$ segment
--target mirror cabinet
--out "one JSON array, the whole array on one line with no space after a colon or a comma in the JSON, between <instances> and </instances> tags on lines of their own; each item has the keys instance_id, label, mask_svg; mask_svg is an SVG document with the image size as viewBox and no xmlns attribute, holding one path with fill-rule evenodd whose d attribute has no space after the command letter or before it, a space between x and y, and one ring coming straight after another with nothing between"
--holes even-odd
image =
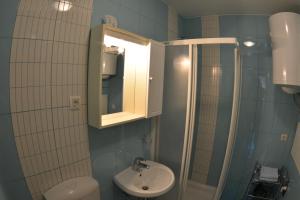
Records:
<instances>
[{"instance_id":1,"label":"mirror cabinet","mask_svg":"<svg viewBox=\"0 0 300 200\"><path fill-rule=\"evenodd\" d=\"M88 77L88 119L89 125L98 128L104 128L144 118L149 118L162 114L163 83L164 73L164 65L165 49L164 44L109 25L100 25L92 29L90 41Z\"/></svg>"}]
</instances>

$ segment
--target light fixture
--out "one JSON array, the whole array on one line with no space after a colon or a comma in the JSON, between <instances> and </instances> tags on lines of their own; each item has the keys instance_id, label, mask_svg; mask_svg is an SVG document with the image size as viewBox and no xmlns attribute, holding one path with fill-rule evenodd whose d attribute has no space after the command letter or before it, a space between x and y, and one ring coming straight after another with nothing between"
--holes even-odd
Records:
<instances>
[{"instance_id":1,"label":"light fixture","mask_svg":"<svg viewBox=\"0 0 300 200\"><path fill-rule=\"evenodd\" d=\"M123 54L125 50L124 48L120 47L118 49L118 53L121 54Z\"/></svg>"},{"instance_id":2,"label":"light fixture","mask_svg":"<svg viewBox=\"0 0 300 200\"><path fill-rule=\"evenodd\" d=\"M183 72L184 72L188 71L191 65L190 58L187 56L178 56L180 57L175 58L173 62L174 66L174 67Z\"/></svg>"},{"instance_id":3,"label":"light fixture","mask_svg":"<svg viewBox=\"0 0 300 200\"><path fill-rule=\"evenodd\" d=\"M59 11L61 12L65 12L70 10L72 7L72 3L70 1L64 0L58 0L60 1L55 1L54 4L54 8Z\"/></svg>"},{"instance_id":4,"label":"light fixture","mask_svg":"<svg viewBox=\"0 0 300 200\"><path fill-rule=\"evenodd\" d=\"M186 57L184 57L181 62L181 63L185 68L189 68L189 67L191 63L190 64L190 59Z\"/></svg>"},{"instance_id":5,"label":"light fixture","mask_svg":"<svg viewBox=\"0 0 300 200\"><path fill-rule=\"evenodd\" d=\"M255 42L250 40L245 41L243 42L244 46L248 47L252 47L255 46Z\"/></svg>"}]
</instances>

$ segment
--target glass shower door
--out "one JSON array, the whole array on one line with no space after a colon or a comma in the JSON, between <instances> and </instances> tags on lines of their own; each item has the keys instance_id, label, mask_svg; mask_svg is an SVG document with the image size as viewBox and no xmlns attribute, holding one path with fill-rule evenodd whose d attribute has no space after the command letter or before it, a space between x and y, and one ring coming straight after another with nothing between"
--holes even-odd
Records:
<instances>
[{"instance_id":1,"label":"glass shower door","mask_svg":"<svg viewBox=\"0 0 300 200\"><path fill-rule=\"evenodd\" d=\"M184 200L209 200L213 199L217 189L223 166L228 139L231 117L233 96L234 74L234 47L226 45L198 45L197 86L195 113L194 121L193 140L188 179L184 196Z\"/></svg>"},{"instance_id":2,"label":"glass shower door","mask_svg":"<svg viewBox=\"0 0 300 200\"><path fill-rule=\"evenodd\" d=\"M189 72L190 68L189 55L189 46L167 46L166 49L165 60L166 58L165 67L164 88L163 113L160 118L160 130L158 146L158 160L172 169L175 175L175 187L167 194L159 198L163 200L174 200L178 199L180 188L181 187L180 178L182 167L182 157L184 145L183 143L185 135L188 91Z\"/></svg>"},{"instance_id":3,"label":"glass shower door","mask_svg":"<svg viewBox=\"0 0 300 200\"><path fill-rule=\"evenodd\" d=\"M175 187L169 192L157 199L164 200L219 200L225 183L233 148L234 143L239 105L239 75L240 71L239 62L239 55L235 38L222 38L206 39L185 40L170 42L166 48L163 112L160 118L160 123L157 148L157 160L171 168L174 172L175 176Z\"/></svg>"}]
</instances>

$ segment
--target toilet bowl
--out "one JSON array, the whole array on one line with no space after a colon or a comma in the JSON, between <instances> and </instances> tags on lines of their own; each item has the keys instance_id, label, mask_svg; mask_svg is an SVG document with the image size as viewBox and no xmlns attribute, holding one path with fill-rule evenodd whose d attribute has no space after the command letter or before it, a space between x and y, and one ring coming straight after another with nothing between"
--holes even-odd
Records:
<instances>
[{"instance_id":1,"label":"toilet bowl","mask_svg":"<svg viewBox=\"0 0 300 200\"><path fill-rule=\"evenodd\" d=\"M97 181L91 177L80 177L72 179L63 182L55 186L46 192L45 192L43 196L44 196L45 200L100 200L100 193L99 186Z\"/></svg>"}]
</instances>

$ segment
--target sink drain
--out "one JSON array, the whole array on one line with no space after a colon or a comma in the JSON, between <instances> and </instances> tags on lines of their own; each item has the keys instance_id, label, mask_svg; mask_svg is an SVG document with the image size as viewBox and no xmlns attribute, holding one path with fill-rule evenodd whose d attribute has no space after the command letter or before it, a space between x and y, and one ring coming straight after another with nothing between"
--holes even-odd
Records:
<instances>
[{"instance_id":1,"label":"sink drain","mask_svg":"<svg viewBox=\"0 0 300 200\"><path fill-rule=\"evenodd\" d=\"M147 186L143 186L142 189L145 190L149 190L149 187Z\"/></svg>"}]
</instances>

